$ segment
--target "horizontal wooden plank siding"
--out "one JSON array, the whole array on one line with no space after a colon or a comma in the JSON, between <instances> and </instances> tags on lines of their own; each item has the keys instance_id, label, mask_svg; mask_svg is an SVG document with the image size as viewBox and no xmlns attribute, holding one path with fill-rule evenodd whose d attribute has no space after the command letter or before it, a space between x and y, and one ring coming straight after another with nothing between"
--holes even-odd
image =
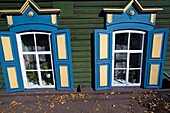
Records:
<instances>
[{"instance_id":1,"label":"horizontal wooden plank siding","mask_svg":"<svg viewBox=\"0 0 170 113\"><path fill-rule=\"evenodd\" d=\"M91 86L92 80L92 79L94 75L92 71L93 57L93 30L96 29L104 29L104 17L98 15L101 12L102 8L108 7L113 8L122 8L128 4L129 0L118 0L112 1L114 0L92 1L94 0L89 1L67 0L69 1L59 0L33 0L42 8L60 8L61 12L59 18L59 24L58 28L61 29L70 28L71 32L71 40L73 67L73 71L75 87L79 85ZM155 29L156 28L170 28L170 4L169 0L139 0L139 1L143 7L160 7L164 8L164 10L159 12L157 16L157 21ZM0 9L20 9L25 0L1 0L0 3ZM170 74L170 37L167 50L167 55L165 65L165 71ZM0 18L0 31L7 31L6 20L2 18ZM170 36L170 32L169 35Z\"/></svg>"},{"instance_id":2,"label":"horizontal wooden plank siding","mask_svg":"<svg viewBox=\"0 0 170 113\"><path fill-rule=\"evenodd\" d=\"M91 64L93 63L92 56L93 58L93 52L91 51L93 47L93 45L92 34L94 29L104 29L104 17L100 17L99 14L103 7L114 7L121 8L125 6L128 2L128 0L120 1L122 2L116 1L77 1L73 2L73 14L61 15L60 14L59 21L59 28L67 28L67 27L71 29L71 34L73 62L74 78L75 84L77 85L81 84L82 85L86 85L90 86L91 84L91 79L93 75L91 67L92 68ZM157 18L156 28L164 28L170 27L170 3L166 0L162 1L160 0L155 2L154 0L141 0L139 1L143 6L144 7L162 7L165 9L164 10L158 13ZM170 45L169 43L165 66L165 70L170 73L170 63L168 65L168 62L170 62L170 52ZM169 35L170 37L170 32Z\"/></svg>"}]
</instances>

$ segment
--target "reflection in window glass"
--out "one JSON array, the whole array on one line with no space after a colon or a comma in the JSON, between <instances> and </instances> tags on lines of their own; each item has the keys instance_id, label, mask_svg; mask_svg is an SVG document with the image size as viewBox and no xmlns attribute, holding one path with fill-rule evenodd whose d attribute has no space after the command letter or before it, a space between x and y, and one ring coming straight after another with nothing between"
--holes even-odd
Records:
<instances>
[{"instance_id":1,"label":"reflection in window glass","mask_svg":"<svg viewBox=\"0 0 170 113\"><path fill-rule=\"evenodd\" d=\"M25 64L26 70L32 70L37 69L36 60L36 56L34 55L23 55Z\"/></svg>"},{"instance_id":2,"label":"reflection in window glass","mask_svg":"<svg viewBox=\"0 0 170 113\"><path fill-rule=\"evenodd\" d=\"M115 50L127 50L128 48L128 33L122 33L114 35L116 36L115 41Z\"/></svg>"},{"instance_id":3,"label":"reflection in window glass","mask_svg":"<svg viewBox=\"0 0 170 113\"><path fill-rule=\"evenodd\" d=\"M126 68L127 66L127 54L125 53L115 53L115 66L113 67L118 68Z\"/></svg>"},{"instance_id":4,"label":"reflection in window glass","mask_svg":"<svg viewBox=\"0 0 170 113\"><path fill-rule=\"evenodd\" d=\"M129 70L129 82L132 83L139 83L140 81L140 70Z\"/></svg>"},{"instance_id":5,"label":"reflection in window glass","mask_svg":"<svg viewBox=\"0 0 170 113\"><path fill-rule=\"evenodd\" d=\"M130 36L130 50L142 50L142 42L143 34L133 33L131 33Z\"/></svg>"},{"instance_id":6,"label":"reflection in window glass","mask_svg":"<svg viewBox=\"0 0 170 113\"><path fill-rule=\"evenodd\" d=\"M131 53L130 56L130 61L129 68L140 68L141 66L141 53Z\"/></svg>"},{"instance_id":7,"label":"reflection in window glass","mask_svg":"<svg viewBox=\"0 0 170 113\"><path fill-rule=\"evenodd\" d=\"M26 74L28 82L27 80L28 84L28 86L39 86L40 85L39 82L37 71L30 71L28 72L27 70Z\"/></svg>"},{"instance_id":8,"label":"reflection in window glass","mask_svg":"<svg viewBox=\"0 0 170 113\"><path fill-rule=\"evenodd\" d=\"M50 69L52 69L51 64L51 56L48 54L41 54L40 56L39 54L40 67L40 68L45 70Z\"/></svg>"},{"instance_id":9,"label":"reflection in window glass","mask_svg":"<svg viewBox=\"0 0 170 113\"><path fill-rule=\"evenodd\" d=\"M24 52L33 51L35 51L35 46L34 39L34 35L32 34L28 34L26 35L21 35L21 38L22 48Z\"/></svg>"},{"instance_id":10,"label":"reflection in window glass","mask_svg":"<svg viewBox=\"0 0 170 113\"><path fill-rule=\"evenodd\" d=\"M49 35L43 34L38 34L34 35L36 36L37 47L37 51L50 51L49 42Z\"/></svg>"},{"instance_id":11,"label":"reflection in window glass","mask_svg":"<svg viewBox=\"0 0 170 113\"><path fill-rule=\"evenodd\" d=\"M117 84L125 84L126 82L126 70L115 70L114 73L114 83Z\"/></svg>"},{"instance_id":12,"label":"reflection in window glass","mask_svg":"<svg viewBox=\"0 0 170 113\"><path fill-rule=\"evenodd\" d=\"M53 78L52 71L41 71L42 81L42 85L54 85L53 80Z\"/></svg>"}]
</instances>

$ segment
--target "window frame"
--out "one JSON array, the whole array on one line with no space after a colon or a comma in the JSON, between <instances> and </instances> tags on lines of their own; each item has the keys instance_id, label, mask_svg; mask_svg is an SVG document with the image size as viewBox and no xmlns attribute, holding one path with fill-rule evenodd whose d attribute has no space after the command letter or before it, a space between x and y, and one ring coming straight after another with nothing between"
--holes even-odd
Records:
<instances>
[{"instance_id":1,"label":"window frame","mask_svg":"<svg viewBox=\"0 0 170 113\"><path fill-rule=\"evenodd\" d=\"M24 87L25 89L40 88L55 88L55 82L54 73L53 69L54 69L53 63L52 48L51 37L51 33L43 32L38 32L34 31L36 32L27 32L17 33L16 35L18 47L19 55L20 59L19 57L20 62L22 75L23 79ZM24 52L22 48L21 37L21 35L27 35L29 34L33 34L34 36L35 51ZM35 34L43 34L48 35L49 43L49 49L51 50L47 51L38 51L37 48L37 42L36 42L37 40ZM36 63L37 69L31 70L26 70L24 62L23 54L24 56L25 54L27 55L31 54L29 55L35 55L36 59ZM40 68L40 64L39 55L50 55L51 61L51 69L45 70L44 70ZM27 79L26 72L37 72L38 76L39 85L31 86L28 85L28 81ZM52 72L53 80L53 85L43 85L42 82L43 79L42 78L41 72L45 72L43 71L48 71Z\"/></svg>"},{"instance_id":2,"label":"window frame","mask_svg":"<svg viewBox=\"0 0 170 113\"><path fill-rule=\"evenodd\" d=\"M141 78L142 70L143 56L144 44L145 36L146 32L142 31L134 30L121 30L117 31L113 31L112 34L113 37L112 42L112 86L140 86L141 84ZM115 46L116 34L120 34L121 33L128 33L128 45L127 45L128 47L127 48L129 49L125 50L115 50ZM134 33L141 34L143 35L142 40L142 46L141 50L130 50L130 41L131 35L129 34ZM127 54L127 58L126 63L127 67L125 68L115 68L115 54L118 53L125 53ZM129 67L130 61L130 54L132 53L141 53L141 59L140 59L141 61L140 68L131 68ZM115 84L114 81L114 74L115 70L124 70L126 71L126 75L125 77L126 79L125 84ZM139 83L130 83L129 80L129 71L132 70L139 70L140 72Z\"/></svg>"}]
</instances>

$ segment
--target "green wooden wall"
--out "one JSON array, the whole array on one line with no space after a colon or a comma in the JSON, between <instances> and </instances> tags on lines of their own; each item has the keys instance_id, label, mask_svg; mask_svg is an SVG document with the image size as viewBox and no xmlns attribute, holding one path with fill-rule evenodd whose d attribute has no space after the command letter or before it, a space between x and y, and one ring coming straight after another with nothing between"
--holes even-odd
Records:
<instances>
[{"instance_id":1,"label":"green wooden wall","mask_svg":"<svg viewBox=\"0 0 170 113\"><path fill-rule=\"evenodd\" d=\"M59 18L59 29L61 29L70 28L71 32L71 45L72 49L73 67L74 79L75 87L80 84L83 85L87 86L91 86L92 78L94 75L92 71L93 59L93 30L96 29L104 29L104 17L100 16L99 15L99 14L102 9L103 8L107 7L122 8L127 5L127 3L130 1L126 0L114 0L92 1L94 0L88 1L74 0L70 1L58 0L33 0L42 8L60 8L61 12ZM138 0L144 8L145 7L160 7L164 8L164 10L158 13L157 18L156 28L170 28L170 4L169 0ZM26 0L0 0L0 9L18 9L22 6L25 1ZM170 38L169 39L166 61L165 66L165 71L170 74ZM0 18L0 31L7 31L6 21L4 18ZM169 35L170 36L170 32Z\"/></svg>"}]
</instances>

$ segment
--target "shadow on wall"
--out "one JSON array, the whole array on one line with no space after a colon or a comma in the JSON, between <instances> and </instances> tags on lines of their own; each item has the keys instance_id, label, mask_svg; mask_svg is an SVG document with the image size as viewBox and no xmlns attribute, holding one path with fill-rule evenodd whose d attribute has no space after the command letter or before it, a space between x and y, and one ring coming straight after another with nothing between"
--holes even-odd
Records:
<instances>
[{"instance_id":1,"label":"shadow on wall","mask_svg":"<svg viewBox=\"0 0 170 113\"><path fill-rule=\"evenodd\" d=\"M164 78L162 84L162 89L166 89L170 88L170 79Z\"/></svg>"},{"instance_id":2,"label":"shadow on wall","mask_svg":"<svg viewBox=\"0 0 170 113\"><path fill-rule=\"evenodd\" d=\"M94 33L91 33L91 69L92 67L91 71L92 69L91 76L91 86L93 89L94 91L95 89L95 73L94 60Z\"/></svg>"}]
</instances>

